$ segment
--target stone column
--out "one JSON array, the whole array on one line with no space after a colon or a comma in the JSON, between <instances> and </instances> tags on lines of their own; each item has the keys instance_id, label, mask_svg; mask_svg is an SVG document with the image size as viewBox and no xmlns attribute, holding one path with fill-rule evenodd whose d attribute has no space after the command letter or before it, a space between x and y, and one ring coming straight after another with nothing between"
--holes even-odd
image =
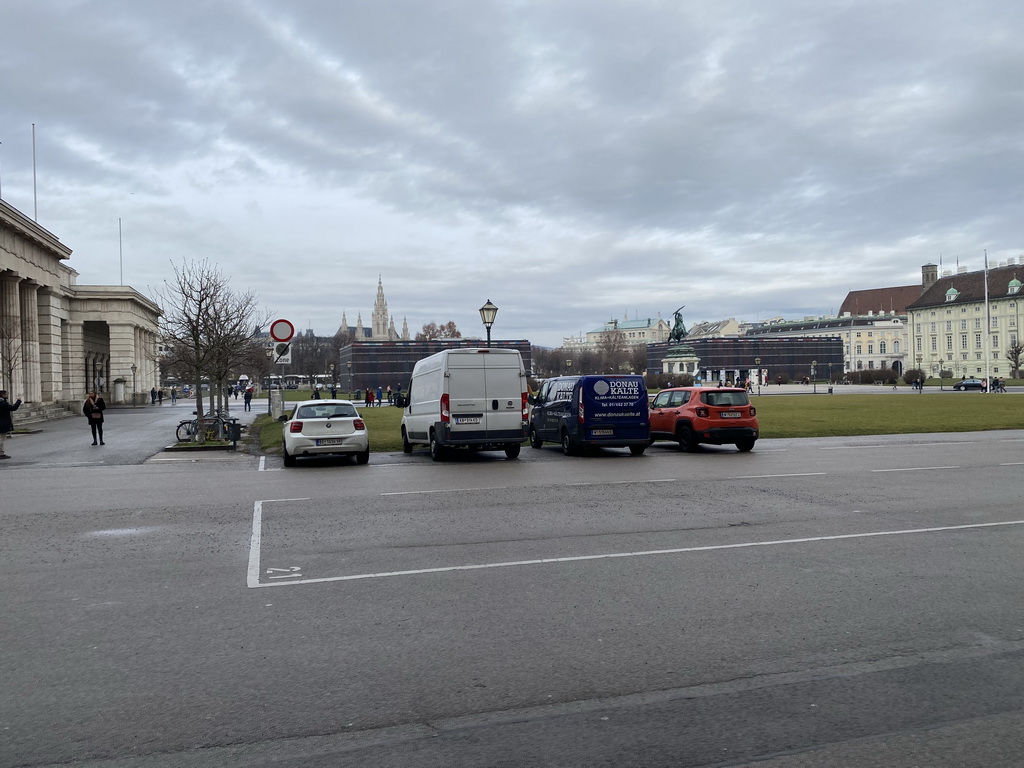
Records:
<instances>
[{"instance_id":1,"label":"stone column","mask_svg":"<svg viewBox=\"0 0 1024 768\"><path fill-rule=\"evenodd\" d=\"M21 310L19 291L20 278L12 273L2 273L0 277L0 378L3 382L0 386L8 390L12 398L24 397L22 372L23 368L23 356Z\"/></svg>"},{"instance_id":2,"label":"stone column","mask_svg":"<svg viewBox=\"0 0 1024 768\"><path fill-rule=\"evenodd\" d=\"M64 352L62 334L62 310L59 296L45 287L38 290L39 358L43 402L56 402L65 399Z\"/></svg>"},{"instance_id":3,"label":"stone column","mask_svg":"<svg viewBox=\"0 0 1024 768\"><path fill-rule=\"evenodd\" d=\"M69 322L64 324L63 332L65 400L74 401L84 400L87 385L86 364L84 350L83 327L81 323L73 323Z\"/></svg>"},{"instance_id":4,"label":"stone column","mask_svg":"<svg viewBox=\"0 0 1024 768\"><path fill-rule=\"evenodd\" d=\"M39 328L38 317L38 284L25 279L20 285L21 319L23 355L23 397L26 402L40 402L42 398L40 366Z\"/></svg>"},{"instance_id":5,"label":"stone column","mask_svg":"<svg viewBox=\"0 0 1024 768\"><path fill-rule=\"evenodd\" d=\"M143 382L143 372L136 343L138 334L134 326L126 324L112 324L108 326L110 357L108 383L111 393L108 403L113 400L113 381L119 378L125 380L124 399L120 402L131 402L133 387L133 378L130 367L135 364L138 370L134 381Z\"/></svg>"}]
</instances>

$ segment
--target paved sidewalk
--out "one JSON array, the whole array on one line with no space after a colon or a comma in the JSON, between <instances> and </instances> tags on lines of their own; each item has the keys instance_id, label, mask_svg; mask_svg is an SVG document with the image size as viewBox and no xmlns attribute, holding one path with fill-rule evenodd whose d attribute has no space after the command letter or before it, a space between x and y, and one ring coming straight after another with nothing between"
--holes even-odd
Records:
<instances>
[{"instance_id":1,"label":"paved sidewalk","mask_svg":"<svg viewBox=\"0 0 1024 768\"><path fill-rule=\"evenodd\" d=\"M105 412L104 429L105 446L93 446L90 428L84 417L71 417L26 425L33 432L29 434L17 433L6 441L6 452L13 458L0 463L0 470L91 465L121 465L140 464L161 453L165 447L176 442L175 431L181 420L194 418L195 400L180 398L173 406L166 397L162 405L149 405L108 407ZM267 399L253 400L251 412L243 411L243 402L231 400L229 415L244 425L251 424L258 414L267 413ZM233 455L244 456L244 452L238 451Z\"/></svg>"}]
</instances>

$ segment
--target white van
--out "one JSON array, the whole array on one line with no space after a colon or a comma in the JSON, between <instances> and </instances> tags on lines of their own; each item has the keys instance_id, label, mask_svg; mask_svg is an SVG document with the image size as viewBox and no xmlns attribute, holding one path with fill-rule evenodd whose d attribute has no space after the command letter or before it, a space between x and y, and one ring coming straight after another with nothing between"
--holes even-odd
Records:
<instances>
[{"instance_id":1,"label":"white van","mask_svg":"<svg viewBox=\"0 0 1024 768\"><path fill-rule=\"evenodd\" d=\"M522 443L527 439L527 379L522 358L518 350L487 348L460 348L442 351L415 363L401 424L404 453L411 453L415 444L428 445L433 461L442 461L450 447L465 447L477 450L503 450L509 459L518 458Z\"/></svg>"}]
</instances>

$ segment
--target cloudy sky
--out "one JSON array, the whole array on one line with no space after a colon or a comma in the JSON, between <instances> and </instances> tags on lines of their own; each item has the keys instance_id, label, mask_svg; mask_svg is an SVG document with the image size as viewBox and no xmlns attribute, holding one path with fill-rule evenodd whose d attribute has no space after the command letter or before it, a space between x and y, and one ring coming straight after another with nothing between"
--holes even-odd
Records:
<instances>
[{"instance_id":1,"label":"cloudy sky","mask_svg":"<svg viewBox=\"0 0 1024 768\"><path fill-rule=\"evenodd\" d=\"M0 13L0 193L6 202L33 216L32 127L35 123L38 221L70 247L80 283L120 283L119 218L124 282L152 296L178 263L207 259L232 277L232 288L256 291L266 311L328 335L338 328L342 311L369 324L379 274L398 328L454 320L466 335L482 334L477 308L490 298L500 309L493 335L551 346L614 317L668 317L683 304L686 324L732 316L744 320L833 313L849 290L918 283L922 263L981 267L985 248L993 261L1024 253L1024 4L1004 0L846 1L464 0L209 0L7 0Z\"/></svg>"}]
</instances>

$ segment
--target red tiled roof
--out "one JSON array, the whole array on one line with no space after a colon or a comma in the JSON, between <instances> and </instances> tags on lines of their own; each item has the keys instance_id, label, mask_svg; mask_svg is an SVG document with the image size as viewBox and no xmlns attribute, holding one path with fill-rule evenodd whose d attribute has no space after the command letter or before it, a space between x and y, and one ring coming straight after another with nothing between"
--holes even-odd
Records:
<instances>
[{"instance_id":1,"label":"red tiled roof","mask_svg":"<svg viewBox=\"0 0 1024 768\"><path fill-rule=\"evenodd\" d=\"M865 315L869 312L876 312L906 314L907 307L921 296L922 285L901 286L853 291L849 292L840 309L840 316L847 312L855 316Z\"/></svg>"}]
</instances>

